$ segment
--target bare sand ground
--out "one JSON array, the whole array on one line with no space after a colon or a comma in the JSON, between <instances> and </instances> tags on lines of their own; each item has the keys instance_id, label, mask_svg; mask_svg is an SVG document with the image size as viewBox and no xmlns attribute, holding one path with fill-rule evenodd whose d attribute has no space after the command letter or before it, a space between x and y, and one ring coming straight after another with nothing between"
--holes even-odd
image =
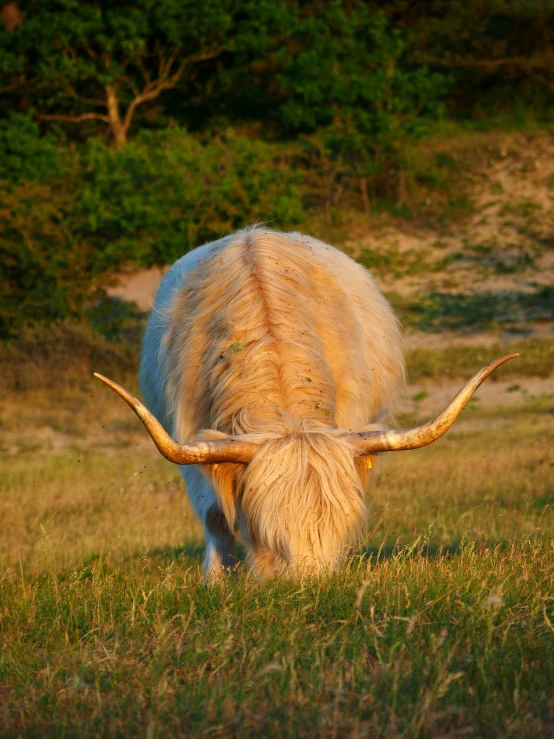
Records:
<instances>
[{"instance_id":1,"label":"bare sand ground","mask_svg":"<svg viewBox=\"0 0 554 739\"><path fill-rule=\"evenodd\" d=\"M123 301L134 302L140 310L148 312L152 309L157 291L160 283L168 267L161 268L157 267L128 274L122 274L115 279L116 284L112 287L108 288L107 292L110 297L118 298Z\"/></svg>"}]
</instances>

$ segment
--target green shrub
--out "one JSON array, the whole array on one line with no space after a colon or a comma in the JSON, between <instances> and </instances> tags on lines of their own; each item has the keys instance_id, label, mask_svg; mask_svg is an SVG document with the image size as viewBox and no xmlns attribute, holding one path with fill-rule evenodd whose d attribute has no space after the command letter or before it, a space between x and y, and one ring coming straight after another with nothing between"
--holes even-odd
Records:
<instances>
[{"instance_id":1,"label":"green shrub","mask_svg":"<svg viewBox=\"0 0 554 739\"><path fill-rule=\"evenodd\" d=\"M101 295L113 272L125 263L148 265L172 262L193 247L260 219L282 227L299 223L302 217L298 189L301 177L287 163L285 154L280 148L234 135L202 143L183 130L173 129L155 133L145 133L118 153L94 139L70 157L68 151L57 160L52 146L39 138L37 128L24 124L21 139L6 125L1 143L9 153L0 183L0 337L14 336L24 323L82 317ZM16 155L22 140L28 140L32 156L25 166L23 157Z\"/></svg>"},{"instance_id":2,"label":"green shrub","mask_svg":"<svg viewBox=\"0 0 554 739\"><path fill-rule=\"evenodd\" d=\"M40 136L39 127L30 115L10 112L6 119L0 119L0 181L4 189L9 185L13 185L26 180L45 184L65 173L70 166L72 157L70 149L57 146L56 140Z\"/></svg>"},{"instance_id":3,"label":"green shrub","mask_svg":"<svg viewBox=\"0 0 554 739\"><path fill-rule=\"evenodd\" d=\"M82 154L83 177L86 183L75 209L75 218L86 238L101 241L107 253L122 261L135 261L145 266L171 262L195 246L258 220L268 220L279 225L300 223L302 216L298 187L301 175L291 169L280 149L260 141L244 139L230 133L224 138L202 143L181 129L170 129L154 133L144 132L121 152L116 152L96 140L91 141Z\"/></svg>"},{"instance_id":4,"label":"green shrub","mask_svg":"<svg viewBox=\"0 0 554 739\"><path fill-rule=\"evenodd\" d=\"M91 244L81 240L72 220L75 198L70 189L71 182L48 185L27 181L10 189L0 190L0 337L14 336L23 324L34 322L50 322L69 316L80 317L86 303L99 289L99 280L104 266Z\"/></svg>"}]
</instances>

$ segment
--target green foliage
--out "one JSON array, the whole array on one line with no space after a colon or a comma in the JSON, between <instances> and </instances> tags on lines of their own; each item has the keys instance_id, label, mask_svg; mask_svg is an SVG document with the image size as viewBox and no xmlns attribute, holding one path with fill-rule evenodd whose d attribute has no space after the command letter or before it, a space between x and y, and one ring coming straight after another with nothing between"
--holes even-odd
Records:
<instances>
[{"instance_id":1,"label":"green foliage","mask_svg":"<svg viewBox=\"0 0 554 739\"><path fill-rule=\"evenodd\" d=\"M298 0L246 0L238 6L227 0L208 0L200 5L192 0L126 0L114 4L104 0L82 3L71 0L19 0L20 22L9 29L0 27L0 71L6 82L2 91L10 103L26 109L32 104L42 116L53 116L82 125L85 136L107 124L112 136L126 138L132 118L135 126L165 125L168 119L208 130L222 121L233 126L245 121L270 123L274 132L326 130L343 131L362 152L368 143L363 136L396 137L427 129L426 118L436 116L446 97L449 110L482 118L483 112L522 115L527 116L530 110L548 120L553 101L551 36L554 28L554 10L551 2L486 0L435 0L415 4L400 0L335 0L329 3L305 3ZM109 110L107 87L112 90L117 105Z\"/></svg>"},{"instance_id":2,"label":"green foliage","mask_svg":"<svg viewBox=\"0 0 554 739\"><path fill-rule=\"evenodd\" d=\"M138 349L141 345L144 329L146 325L148 314L137 307L135 303L123 301L118 298L108 298L103 295L96 300L89 302L83 315L93 334L104 340L126 348L129 357L134 356L138 357ZM134 366L138 366L138 360Z\"/></svg>"},{"instance_id":3,"label":"green foliage","mask_svg":"<svg viewBox=\"0 0 554 739\"><path fill-rule=\"evenodd\" d=\"M425 130L425 115L436 117L441 111L441 97L446 91L444 76L429 73L423 65L409 69L403 62L404 43L398 30L391 29L383 12L374 13L367 5L356 4L350 9L338 2L320 6L321 10L298 20L289 44L277 53L283 68L278 77L288 98L282 107L285 125L293 129L314 130L331 128L330 140L337 151L356 150L358 160L378 146L388 145L406 136L418 134ZM296 53L290 53L290 46L296 47Z\"/></svg>"},{"instance_id":4,"label":"green foliage","mask_svg":"<svg viewBox=\"0 0 554 739\"><path fill-rule=\"evenodd\" d=\"M95 255L90 244L80 240L72 230L72 218L74 199L70 181L60 186L26 182L0 193L0 337L12 336L23 323L36 321L51 322L67 316L81 316L87 298L96 292L95 280L103 270L104 265L100 257Z\"/></svg>"},{"instance_id":5,"label":"green foliage","mask_svg":"<svg viewBox=\"0 0 554 739\"><path fill-rule=\"evenodd\" d=\"M0 120L0 182L6 184L16 184L27 179L43 184L61 176L68 168L70 164L70 154L68 150L58 145L55 139L40 136L39 128L36 122L28 115L10 112L7 118Z\"/></svg>"},{"instance_id":6,"label":"green foliage","mask_svg":"<svg viewBox=\"0 0 554 739\"><path fill-rule=\"evenodd\" d=\"M390 16L400 17L405 33L409 58L419 64L427 64L434 69L451 74L455 80L449 102L450 109L458 114L479 119L491 114L526 115L533 114L549 121L554 103L554 70L551 41L554 25L554 7L551 0L518 0L512 3L499 0L429 0L403 17L401 6L406 5L400 0L388 4Z\"/></svg>"},{"instance_id":7,"label":"green foliage","mask_svg":"<svg viewBox=\"0 0 554 739\"><path fill-rule=\"evenodd\" d=\"M369 178L369 195L367 181L362 184L364 198L397 192L404 164L402 151L405 143L429 132L432 122L442 115L449 82L447 75L429 71L425 66L407 64L401 30L391 28L383 11L364 3L333 2L310 6L309 12L298 3L291 3L283 32L286 38L274 35L271 40L274 57L278 107L274 115L278 120L277 128L281 134L299 136L306 142L307 148L314 147L333 170L334 180L348 187L361 187L356 180Z\"/></svg>"},{"instance_id":8,"label":"green foliage","mask_svg":"<svg viewBox=\"0 0 554 739\"><path fill-rule=\"evenodd\" d=\"M302 176L291 168L279 147L239 137L231 133L203 144L179 128L153 133L145 132L119 153L94 139L71 155L64 170L55 156L56 151L37 136L36 126L23 117L22 136L18 139L12 126L3 140L8 152L6 178L0 185L0 337L11 336L23 323L84 316L100 297L111 272L125 263L148 265L172 262L194 246L257 220L268 220L281 226L298 223L302 217L298 190ZM22 140L32 153L28 161L11 154Z\"/></svg>"},{"instance_id":9,"label":"green foliage","mask_svg":"<svg viewBox=\"0 0 554 739\"><path fill-rule=\"evenodd\" d=\"M302 217L298 192L301 175L292 170L279 148L236 136L231 133L203 144L181 129L170 129L154 133L144 132L121 152L116 152L93 140L83 153L82 160L85 183L75 211L76 219L86 236L103 244L106 252L119 261L134 261L146 266L171 262L194 246L257 220L267 220L273 223L298 223Z\"/></svg>"},{"instance_id":10,"label":"green foliage","mask_svg":"<svg viewBox=\"0 0 554 739\"><path fill-rule=\"evenodd\" d=\"M391 271L396 266L394 256L390 252L378 251L374 249L363 248L361 254L357 257L356 261L361 264L369 270L378 273L384 270Z\"/></svg>"},{"instance_id":11,"label":"green foliage","mask_svg":"<svg viewBox=\"0 0 554 739\"><path fill-rule=\"evenodd\" d=\"M228 0L139 0L78 2L74 0L21 0L7 5L0 31L1 110L0 115L0 337L12 335L24 322L82 316L100 295L110 272L129 262L145 265L171 261L195 245L259 219L277 227L302 223L305 213L321 214L330 225L345 208L369 211L379 203L392 213L442 221L471 208L455 159L445 150L428 161L418 160L416 141L432 132L446 110L469 113L476 128L485 109L507 116L524 113L547 117L553 101L551 38L554 27L554 9L547 3L528 0L506 4L498 0L415 3L351 0L317 3L294 0L248 0L238 5ZM498 270L511 271L527 268L534 258L531 252L493 263ZM368 251L360 258L370 266L387 269L386 258ZM435 299L451 316L466 309ZM517 85L518 94L505 95L507 85ZM432 190L434 207L421 205ZM105 132L109 147L96 135Z\"/></svg>"}]
</instances>

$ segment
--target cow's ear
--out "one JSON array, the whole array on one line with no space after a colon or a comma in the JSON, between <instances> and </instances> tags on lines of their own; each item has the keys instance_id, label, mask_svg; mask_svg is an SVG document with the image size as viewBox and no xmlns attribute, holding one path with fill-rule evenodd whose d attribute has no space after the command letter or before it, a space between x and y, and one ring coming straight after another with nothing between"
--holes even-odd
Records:
<instances>
[{"instance_id":1,"label":"cow's ear","mask_svg":"<svg viewBox=\"0 0 554 739\"><path fill-rule=\"evenodd\" d=\"M378 464L378 458L374 455L363 455L355 458L355 465L361 480L364 488L367 486L372 472L375 472ZM385 429L385 425L377 422L376 423L369 424L356 431L362 432Z\"/></svg>"},{"instance_id":2,"label":"cow's ear","mask_svg":"<svg viewBox=\"0 0 554 739\"><path fill-rule=\"evenodd\" d=\"M357 456L354 461L358 473L364 488L367 486L371 473L374 471L377 464L377 458L371 455Z\"/></svg>"},{"instance_id":3,"label":"cow's ear","mask_svg":"<svg viewBox=\"0 0 554 739\"><path fill-rule=\"evenodd\" d=\"M202 465L202 470L204 474L209 480L214 488L218 501L220 507L228 524L230 531L235 531L237 527L236 505L237 501L237 489L236 480L238 475L243 467L243 465L235 463L216 463Z\"/></svg>"},{"instance_id":4,"label":"cow's ear","mask_svg":"<svg viewBox=\"0 0 554 739\"><path fill-rule=\"evenodd\" d=\"M236 516L236 478L243 465L232 463L216 463L202 465L202 471L208 477L214 488L221 509L229 527L230 531L235 531L237 525ZM196 436L196 440L206 441L229 438L228 434L212 429L204 429Z\"/></svg>"}]
</instances>

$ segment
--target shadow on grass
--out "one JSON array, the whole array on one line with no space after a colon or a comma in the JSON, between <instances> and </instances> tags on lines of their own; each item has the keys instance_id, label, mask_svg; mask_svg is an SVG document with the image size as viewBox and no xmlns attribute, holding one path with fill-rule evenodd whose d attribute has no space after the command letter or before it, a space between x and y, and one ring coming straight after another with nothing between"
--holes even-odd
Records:
<instances>
[{"instance_id":1,"label":"shadow on grass","mask_svg":"<svg viewBox=\"0 0 554 739\"><path fill-rule=\"evenodd\" d=\"M421 557L426 559L453 558L460 555L468 546L478 553L494 549L507 550L510 545L508 541L494 541L482 540L478 542L468 542L462 538L448 543L420 543L416 546L409 544L393 543L382 545L366 545L352 552L350 559L358 560L362 563L367 561L380 562L398 558ZM194 542L179 546L173 546L159 547L148 552L148 559L156 558L168 563L185 560L193 564L202 565L206 550L204 542ZM246 558L246 551L244 545L237 543L235 552L237 564L243 564Z\"/></svg>"},{"instance_id":2,"label":"shadow on grass","mask_svg":"<svg viewBox=\"0 0 554 739\"><path fill-rule=\"evenodd\" d=\"M356 551L353 556L365 560L370 559L376 562L390 560L399 557L407 557L416 556L431 559L442 557L450 558L459 555L467 545L465 541L460 539L449 543L431 544L433 543L415 545L393 543L382 545L367 545ZM502 546L507 545L507 542L479 542L479 550L494 548L500 544Z\"/></svg>"},{"instance_id":3,"label":"shadow on grass","mask_svg":"<svg viewBox=\"0 0 554 739\"><path fill-rule=\"evenodd\" d=\"M200 541L185 544L181 546L170 546L160 547L153 549L148 552L148 558L158 558L165 562L181 561L186 560L193 564L202 564L205 556L206 548L205 543ZM242 563L246 557L246 552L243 544L237 543L235 553L237 564Z\"/></svg>"},{"instance_id":4,"label":"shadow on grass","mask_svg":"<svg viewBox=\"0 0 554 739\"><path fill-rule=\"evenodd\" d=\"M148 551L148 558L158 558L168 562L186 559L196 563L202 563L205 552L205 544L202 542L193 542L178 546L172 546L170 545L153 549Z\"/></svg>"}]
</instances>

